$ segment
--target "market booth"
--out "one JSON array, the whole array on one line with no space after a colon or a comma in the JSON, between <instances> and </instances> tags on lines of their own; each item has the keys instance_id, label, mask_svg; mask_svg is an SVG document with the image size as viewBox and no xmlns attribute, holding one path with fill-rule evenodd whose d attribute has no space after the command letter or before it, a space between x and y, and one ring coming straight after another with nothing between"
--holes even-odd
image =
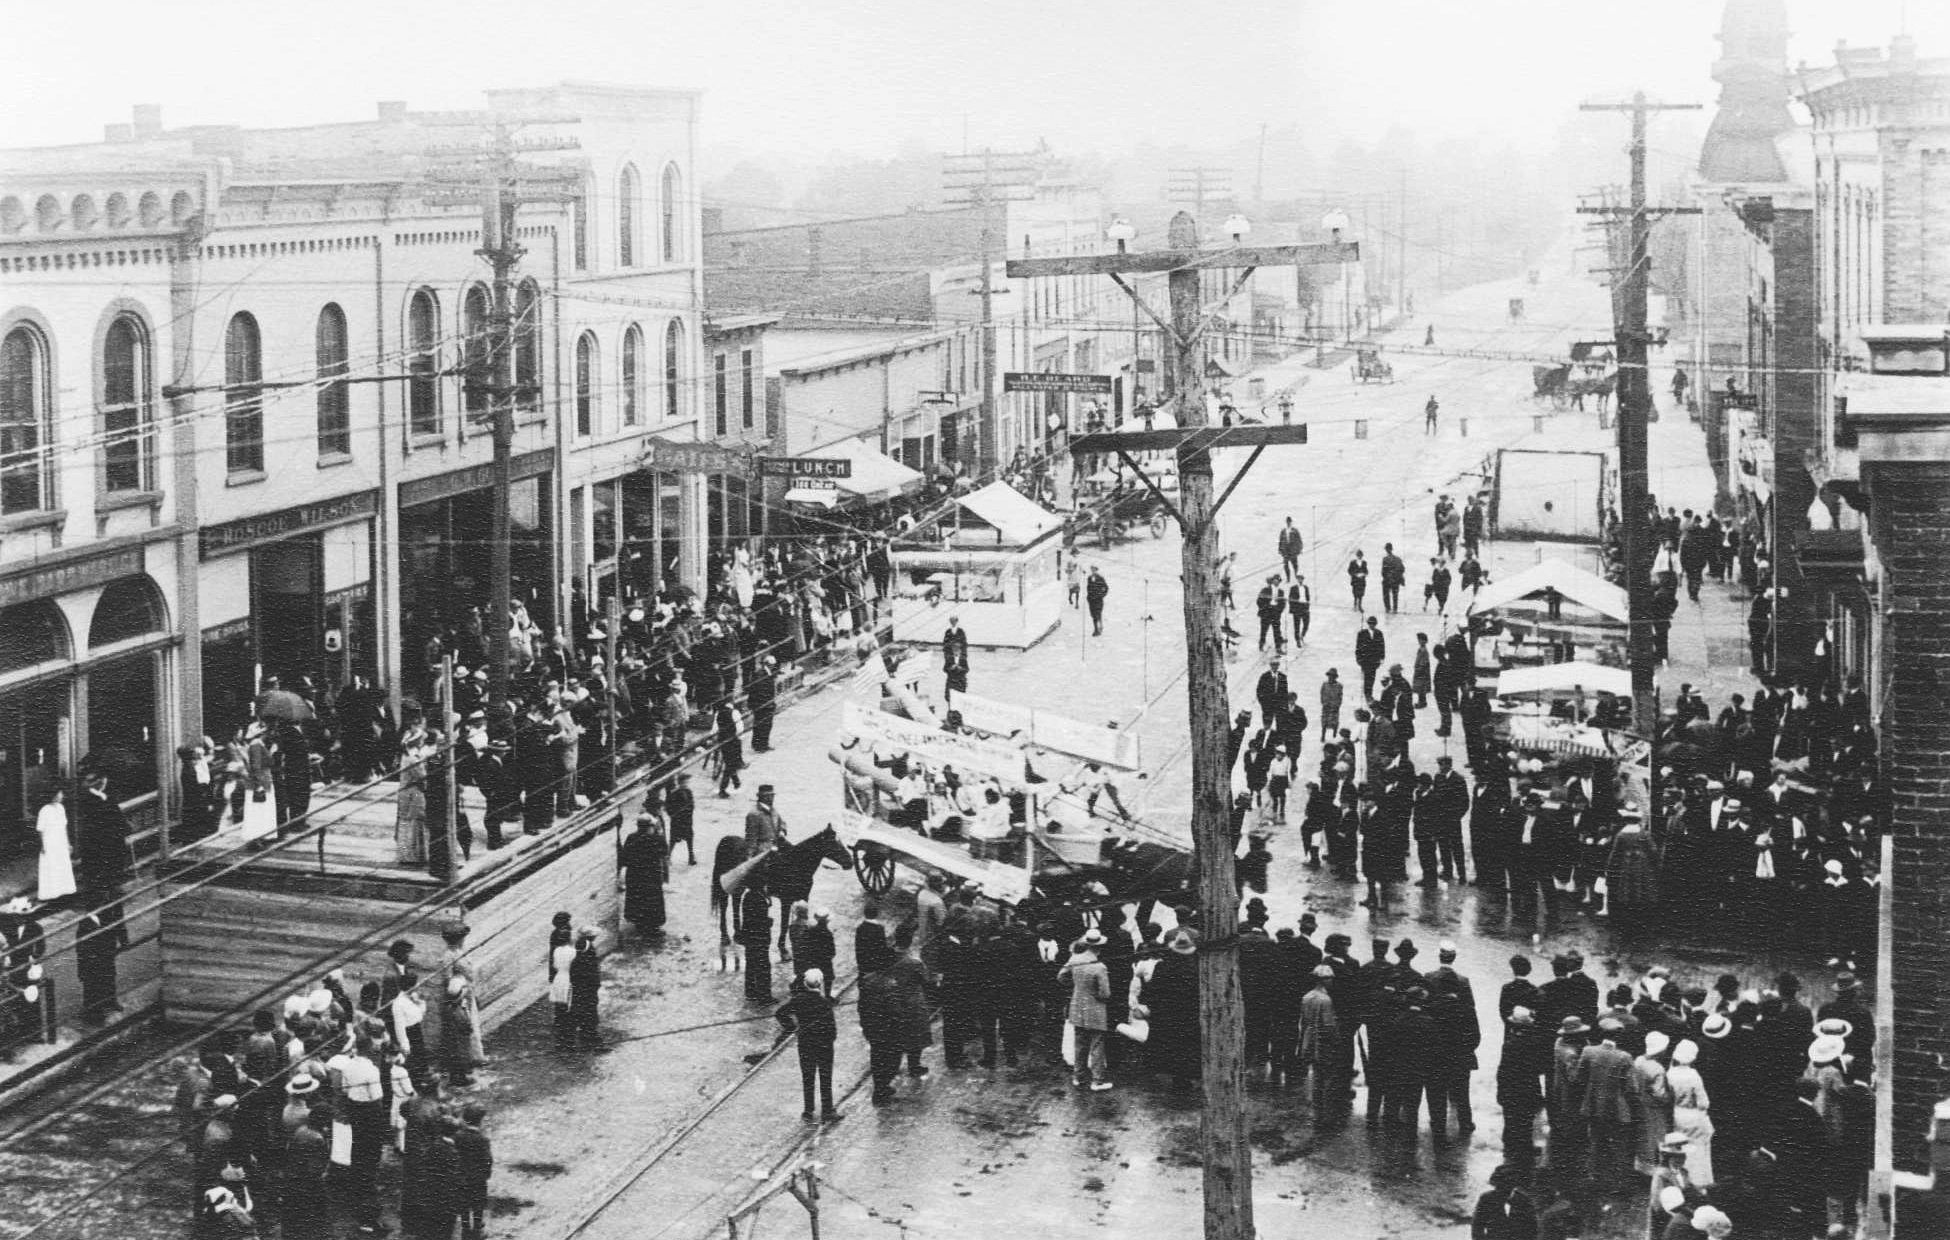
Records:
<instances>
[{"instance_id":1,"label":"market booth","mask_svg":"<svg viewBox=\"0 0 1950 1240\"><path fill-rule=\"evenodd\" d=\"M896 581L893 619L895 641L939 644L951 615L956 615L973 646L1028 648L1055 628L1062 614L1061 541L1062 518L1000 481L958 498L943 515L906 533L893 547Z\"/></svg>"},{"instance_id":2,"label":"market booth","mask_svg":"<svg viewBox=\"0 0 1950 1240\"><path fill-rule=\"evenodd\" d=\"M1595 574L1563 560L1547 559L1504 580L1483 585L1469 605L1471 637L1493 636L1493 669L1570 662L1582 651L1605 663L1622 663L1627 631L1628 607L1626 592Z\"/></svg>"}]
</instances>

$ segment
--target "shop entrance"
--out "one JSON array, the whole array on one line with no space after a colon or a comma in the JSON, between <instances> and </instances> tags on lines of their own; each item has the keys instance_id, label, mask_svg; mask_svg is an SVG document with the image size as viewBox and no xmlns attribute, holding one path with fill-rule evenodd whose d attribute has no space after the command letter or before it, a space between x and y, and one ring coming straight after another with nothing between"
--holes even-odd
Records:
<instances>
[{"instance_id":1,"label":"shop entrance","mask_svg":"<svg viewBox=\"0 0 1950 1240\"><path fill-rule=\"evenodd\" d=\"M0 858L35 855L39 848L34 823L40 807L53 788L65 783L71 689L66 679L16 690L0 697Z\"/></svg>"},{"instance_id":2,"label":"shop entrance","mask_svg":"<svg viewBox=\"0 0 1950 1240\"><path fill-rule=\"evenodd\" d=\"M258 660L265 676L278 676L288 685L305 675L330 679L320 651L323 628L322 601L323 589L322 536L310 533L252 549L251 556L252 614L256 623Z\"/></svg>"},{"instance_id":3,"label":"shop entrance","mask_svg":"<svg viewBox=\"0 0 1950 1240\"><path fill-rule=\"evenodd\" d=\"M399 664L408 696L426 692L431 685L425 653L432 636L463 627L469 608L485 609L490 591L492 515L490 491L482 489L400 509L400 576L402 653ZM548 477L544 475L515 481L510 488L511 593L545 634L553 629L554 578Z\"/></svg>"}]
</instances>

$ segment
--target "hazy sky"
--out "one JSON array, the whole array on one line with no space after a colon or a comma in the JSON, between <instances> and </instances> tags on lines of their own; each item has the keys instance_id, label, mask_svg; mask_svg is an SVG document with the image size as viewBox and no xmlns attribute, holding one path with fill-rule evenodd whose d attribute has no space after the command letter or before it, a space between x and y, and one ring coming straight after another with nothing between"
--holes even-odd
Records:
<instances>
[{"instance_id":1,"label":"hazy sky","mask_svg":"<svg viewBox=\"0 0 1950 1240\"><path fill-rule=\"evenodd\" d=\"M481 86L537 84L572 78L705 89L704 139L711 147L818 157L830 151L882 154L907 141L954 150L964 136L1006 147L1046 138L1060 151L1118 151L1138 143L1230 143L1260 126L1305 123L1319 150L1405 124L1425 139L1490 130L1518 140L1554 131L1580 99L1642 87L1659 96L1710 102L1720 0L1647 0L1628 6L1584 0L1239 0L1214 5L1183 0L739 0L677 4L636 0L342 0L331 4L256 0L109 0L80 8L15 0L4 7L9 70L0 76L0 146L95 140L135 102L162 103L167 122L274 124L368 118L377 99L402 99L417 107L478 106ZM1837 39L1878 46L1898 29L1904 7L1923 56L1950 56L1950 5L1933 0L1789 0L1793 59L1828 62Z\"/></svg>"}]
</instances>

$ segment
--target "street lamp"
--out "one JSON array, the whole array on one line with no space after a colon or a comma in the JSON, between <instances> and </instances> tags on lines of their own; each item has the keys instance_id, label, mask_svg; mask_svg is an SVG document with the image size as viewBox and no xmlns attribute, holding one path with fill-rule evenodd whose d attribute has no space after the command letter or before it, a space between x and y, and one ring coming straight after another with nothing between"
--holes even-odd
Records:
<instances>
[{"instance_id":1,"label":"street lamp","mask_svg":"<svg viewBox=\"0 0 1950 1240\"><path fill-rule=\"evenodd\" d=\"M1322 229L1329 232L1336 244L1341 241L1342 232L1350 227L1351 221L1347 213L1339 208L1326 213L1321 222ZM1349 305L1350 290L1348 266L1343 262L1343 298L1341 308L1345 340L1352 341L1352 322Z\"/></svg>"},{"instance_id":2,"label":"street lamp","mask_svg":"<svg viewBox=\"0 0 1950 1240\"><path fill-rule=\"evenodd\" d=\"M1133 351L1131 365L1130 411L1134 412L1138 403L1139 373L1139 363L1141 351L1141 331L1139 306L1134 299L1132 308L1133 322ZM1135 227L1124 215L1116 215L1106 229L1106 237L1115 243L1119 254L1127 253L1127 245L1138 235Z\"/></svg>"}]
</instances>

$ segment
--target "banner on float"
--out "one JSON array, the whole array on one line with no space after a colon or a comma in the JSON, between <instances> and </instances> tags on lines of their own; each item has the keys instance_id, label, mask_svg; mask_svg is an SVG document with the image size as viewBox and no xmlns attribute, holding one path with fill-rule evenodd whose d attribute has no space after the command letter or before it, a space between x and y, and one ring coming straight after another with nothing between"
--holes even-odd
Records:
<instances>
[{"instance_id":1,"label":"banner on float","mask_svg":"<svg viewBox=\"0 0 1950 1240\"><path fill-rule=\"evenodd\" d=\"M934 728L878 710L864 709L854 702L843 703L842 728L877 744L902 749L923 761L937 765L952 765L958 772L1001 780L1016 788L1026 783L1026 761L1022 751L996 742Z\"/></svg>"},{"instance_id":2,"label":"banner on float","mask_svg":"<svg viewBox=\"0 0 1950 1240\"><path fill-rule=\"evenodd\" d=\"M965 726L1002 738L1009 738L1069 756L1123 770L1139 770L1141 763L1139 738L1136 734L1101 725L1092 725L1039 708L962 693L954 693L948 707L959 712Z\"/></svg>"}]
</instances>

